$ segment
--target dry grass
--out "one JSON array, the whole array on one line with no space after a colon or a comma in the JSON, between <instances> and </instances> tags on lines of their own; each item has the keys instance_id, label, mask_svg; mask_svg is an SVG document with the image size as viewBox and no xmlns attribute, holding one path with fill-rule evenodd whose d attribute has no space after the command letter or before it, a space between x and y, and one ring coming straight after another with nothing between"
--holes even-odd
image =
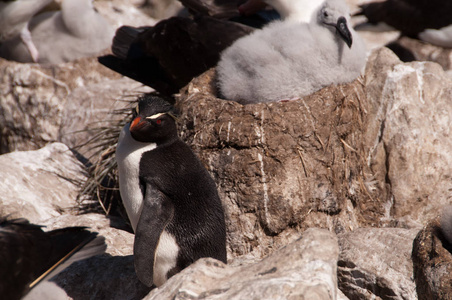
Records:
<instances>
[{"instance_id":1,"label":"dry grass","mask_svg":"<svg viewBox=\"0 0 452 300\"><path fill-rule=\"evenodd\" d=\"M86 173L86 181L81 183L80 191L77 200L79 207L82 212L103 212L107 215L124 215L124 209L121 202L119 192L117 168L115 157L115 152L118 139L120 133L125 124L130 120L131 112L131 108L135 106L137 95L131 95L122 100L125 104L124 108L112 111L110 119L100 122L90 124L89 128L85 130L92 137L84 143L77 146L76 149L84 148L86 152L93 154L88 159Z\"/></svg>"}]
</instances>

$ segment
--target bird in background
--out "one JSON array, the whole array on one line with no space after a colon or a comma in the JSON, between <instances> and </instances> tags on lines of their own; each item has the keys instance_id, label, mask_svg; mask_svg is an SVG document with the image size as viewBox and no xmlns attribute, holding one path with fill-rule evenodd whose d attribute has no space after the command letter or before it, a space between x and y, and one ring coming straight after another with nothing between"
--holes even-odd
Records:
<instances>
[{"instance_id":1,"label":"bird in background","mask_svg":"<svg viewBox=\"0 0 452 300\"><path fill-rule=\"evenodd\" d=\"M265 26L269 22L278 19L291 20L303 22L309 22L313 13L321 4L323 0L249 0L245 1L217 0L179 0L193 15L206 15L214 17L218 19L226 19L231 20L258 28ZM261 20L254 23L249 21L249 19L258 19L260 16Z\"/></svg>"},{"instance_id":2,"label":"bird in background","mask_svg":"<svg viewBox=\"0 0 452 300\"><path fill-rule=\"evenodd\" d=\"M316 12L322 4L324 0L265 0L264 2L274 8L285 22L298 22L309 23L315 16Z\"/></svg>"},{"instance_id":3,"label":"bird in background","mask_svg":"<svg viewBox=\"0 0 452 300\"><path fill-rule=\"evenodd\" d=\"M360 11L355 15L363 15L367 18L367 22L359 24L355 27L358 30L368 28L368 24L378 25L382 23L400 31L401 35L426 41L440 46L452 44L450 31L445 28L452 24L452 1L448 0L388 0L384 1L377 1L364 4L360 6ZM445 29L445 33L439 33L435 30L442 30Z\"/></svg>"},{"instance_id":4,"label":"bird in background","mask_svg":"<svg viewBox=\"0 0 452 300\"><path fill-rule=\"evenodd\" d=\"M240 37L249 34L253 29L245 25L206 16L201 16L193 19L182 17L174 17L161 21L152 27L138 28L124 26L118 29L113 40L112 49L113 55L98 57L99 62L105 66L119 73L151 87L162 94L169 95L178 93L180 89L190 82L192 78L215 66L219 58L219 53Z\"/></svg>"},{"instance_id":5,"label":"bird in background","mask_svg":"<svg viewBox=\"0 0 452 300\"><path fill-rule=\"evenodd\" d=\"M181 17L175 17L160 21L155 26L136 28L128 26L124 26L118 29L112 43L112 49L113 55L99 57L99 62L109 68L153 88L161 94L170 95L177 93L194 78L217 64L221 53L238 39L251 33L256 28L244 24L254 23L258 28L274 19L261 18L257 23L254 18L256 11L268 4L276 8L285 19L296 20L300 22L308 22L313 12L322 2L321 0L269 0L265 2L254 0L247 1L237 8L230 5L232 1L184 0L182 2L195 16L191 18Z\"/></svg>"},{"instance_id":6,"label":"bird in background","mask_svg":"<svg viewBox=\"0 0 452 300\"><path fill-rule=\"evenodd\" d=\"M39 12L53 0L37 0L33 1L25 0L17 0L15 1L0 1L0 45L12 39L17 38L24 44L33 62L37 62L39 54L32 40L31 34L28 28L28 24L32 17Z\"/></svg>"},{"instance_id":7,"label":"bird in background","mask_svg":"<svg viewBox=\"0 0 452 300\"><path fill-rule=\"evenodd\" d=\"M238 40L230 47L223 52L216 69L219 92L224 99L236 101L243 104L294 99L308 95L328 85L351 82L361 74L366 62L366 52L364 43L357 33L350 26L349 9L343 0L325 0L317 11L315 16L310 23L298 23L281 21L271 23L266 27Z\"/></svg>"},{"instance_id":8,"label":"bird in background","mask_svg":"<svg viewBox=\"0 0 452 300\"><path fill-rule=\"evenodd\" d=\"M452 48L452 24L447 26L440 29L427 29L419 33L418 35L421 40L432 44L438 46L446 48Z\"/></svg>"},{"instance_id":9,"label":"bird in background","mask_svg":"<svg viewBox=\"0 0 452 300\"><path fill-rule=\"evenodd\" d=\"M106 49L111 45L111 40L114 34L113 28L100 14L95 11L91 0L63 0L61 4L61 10L57 11L51 11L38 14L32 17L27 26L33 44L37 53L30 55L31 52L24 42L20 34L3 42L0 46L0 57L20 62L36 62L44 64L57 64L71 61L79 58L93 56ZM18 2L36 2L28 0L17 1Z\"/></svg>"},{"instance_id":10,"label":"bird in background","mask_svg":"<svg viewBox=\"0 0 452 300\"><path fill-rule=\"evenodd\" d=\"M13 300L22 298L44 281L53 277L74 262L88 258L105 252L106 246L104 237L98 236L96 232L91 232L85 227L70 227L44 232L41 226L29 223L28 220L22 218L9 220L3 216L0 220L0 294L3 299Z\"/></svg>"},{"instance_id":11,"label":"bird in background","mask_svg":"<svg viewBox=\"0 0 452 300\"><path fill-rule=\"evenodd\" d=\"M133 112L132 121L125 125L120 135L116 151L118 170L120 193L125 208L135 234L134 247L134 263L137 276L142 283L150 287L153 285L160 286L169 278L202 257L212 257L226 263L226 232L223 208L213 179L191 149L178 137L176 125L176 111L164 98L153 94L146 94L139 99L137 108Z\"/></svg>"}]
</instances>

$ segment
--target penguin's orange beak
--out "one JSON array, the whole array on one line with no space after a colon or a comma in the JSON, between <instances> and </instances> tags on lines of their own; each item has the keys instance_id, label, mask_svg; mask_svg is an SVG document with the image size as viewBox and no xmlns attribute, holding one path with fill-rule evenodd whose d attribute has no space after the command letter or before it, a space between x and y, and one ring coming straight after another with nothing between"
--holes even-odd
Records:
<instances>
[{"instance_id":1,"label":"penguin's orange beak","mask_svg":"<svg viewBox=\"0 0 452 300\"><path fill-rule=\"evenodd\" d=\"M136 131L143 127L145 124L144 120L143 122L141 118L142 117L136 116L138 117L134 118L130 125L129 130L131 132Z\"/></svg>"}]
</instances>

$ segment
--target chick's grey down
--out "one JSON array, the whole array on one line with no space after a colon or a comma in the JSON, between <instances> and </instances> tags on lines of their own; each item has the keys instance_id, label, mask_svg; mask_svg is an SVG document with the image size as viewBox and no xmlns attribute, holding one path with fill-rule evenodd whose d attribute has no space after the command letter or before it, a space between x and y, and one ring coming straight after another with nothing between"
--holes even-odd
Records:
<instances>
[{"instance_id":1,"label":"chick's grey down","mask_svg":"<svg viewBox=\"0 0 452 300\"><path fill-rule=\"evenodd\" d=\"M238 40L230 47L223 52L221 59L217 66L217 75L218 85L221 97L244 104L294 99L308 95L328 85L351 82L359 76L365 65L366 59L365 45L361 39L351 27L349 10L346 4L341 0L326 0L320 7L310 23L276 21L266 27Z\"/></svg>"}]
</instances>

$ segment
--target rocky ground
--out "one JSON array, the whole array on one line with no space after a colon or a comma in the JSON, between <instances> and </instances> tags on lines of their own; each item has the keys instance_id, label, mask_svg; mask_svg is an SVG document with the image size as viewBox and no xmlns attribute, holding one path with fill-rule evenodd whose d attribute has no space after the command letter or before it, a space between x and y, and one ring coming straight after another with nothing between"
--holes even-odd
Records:
<instances>
[{"instance_id":1,"label":"rocky ground","mask_svg":"<svg viewBox=\"0 0 452 300\"><path fill-rule=\"evenodd\" d=\"M450 132L452 128L452 81L447 71L451 68L452 51L404 38L398 41L412 48L420 62L402 63L389 49L380 47L395 33L387 33L379 39L369 32L363 34L369 46L368 64L362 76L350 84L328 87L297 101L246 106L216 98L215 70L210 70L182 89L176 103L181 113L179 124L180 135L199 156L215 180L226 212L228 235L228 265L209 259L202 259L172 278L162 287L151 291L140 283L134 274L132 252L133 237L123 217L94 213L79 214L76 199L86 175L86 163L78 154L88 157L94 153L88 147L77 148L79 153L70 150L90 139L90 134L84 130L117 118L112 112L127 105L123 102L148 89L99 65L94 57L56 66L15 63L0 59L0 172L4 174L0 189L0 214L28 218L31 222L46 225L46 230L75 225L88 226L107 238L107 253L73 265L53 280L66 291L70 299L452 299L451 280L452 254L444 246L443 236L438 229L438 218L444 206L450 203L452 164ZM129 23L131 14L135 14L133 25L144 25L155 21L124 1L99 1L99 10L119 25Z\"/></svg>"}]
</instances>

